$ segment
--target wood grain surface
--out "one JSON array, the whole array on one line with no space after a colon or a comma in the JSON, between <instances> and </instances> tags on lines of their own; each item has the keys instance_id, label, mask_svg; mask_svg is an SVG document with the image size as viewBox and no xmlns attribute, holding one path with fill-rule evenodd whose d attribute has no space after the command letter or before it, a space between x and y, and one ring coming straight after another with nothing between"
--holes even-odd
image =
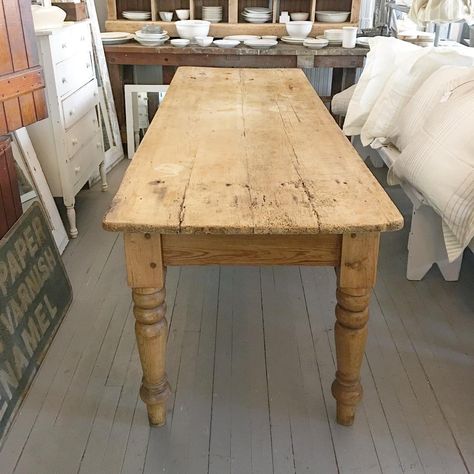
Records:
<instances>
[{"instance_id":1,"label":"wood grain surface","mask_svg":"<svg viewBox=\"0 0 474 474\"><path fill-rule=\"evenodd\" d=\"M402 227L403 218L341 131L311 86L302 71L290 69L220 69L185 67L178 70L165 99L139 148L104 221L106 230L133 232L235 234L295 234L342 233L397 230Z\"/></svg>"}]
</instances>

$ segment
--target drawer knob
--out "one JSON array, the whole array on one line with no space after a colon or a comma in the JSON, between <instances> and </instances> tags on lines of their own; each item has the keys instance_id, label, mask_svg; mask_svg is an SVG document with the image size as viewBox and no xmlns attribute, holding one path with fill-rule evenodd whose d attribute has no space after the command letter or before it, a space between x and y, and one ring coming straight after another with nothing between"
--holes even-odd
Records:
<instances>
[{"instance_id":1,"label":"drawer knob","mask_svg":"<svg viewBox=\"0 0 474 474\"><path fill-rule=\"evenodd\" d=\"M89 63L88 64L87 62L86 67L88 70L91 66L91 64Z\"/></svg>"},{"instance_id":2,"label":"drawer knob","mask_svg":"<svg viewBox=\"0 0 474 474\"><path fill-rule=\"evenodd\" d=\"M62 82L64 85L67 81L67 79L66 78L62 78Z\"/></svg>"},{"instance_id":3,"label":"drawer knob","mask_svg":"<svg viewBox=\"0 0 474 474\"><path fill-rule=\"evenodd\" d=\"M80 41L85 41L85 37L83 34L80 38Z\"/></svg>"},{"instance_id":4,"label":"drawer knob","mask_svg":"<svg viewBox=\"0 0 474 474\"><path fill-rule=\"evenodd\" d=\"M72 108L69 112L70 117L71 116L74 115L74 111Z\"/></svg>"},{"instance_id":5,"label":"drawer knob","mask_svg":"<svg viewBox=\"0 0 474 474\"><path fill-rule=\"evenodd\" d=\"M78 166L74 168L75 175L76 174L78 174L80 172L81 168Z\"/></svg>"},{"instance_id":6,"label":"drawer knob","mask_svg":"<svg viewBox=\"0 0 474 474\"><path fill-rule=\"evenodd\" d=\"M96 145L96 146L99 150L101 148L101 144L99 141Z\"/></svg>"},{"instance_id":7,"label":"drawer knob","mask_svg":"<svg viewBox=\"0 0 474 474\"><path fill-rule=\"evenodd\" d=\"M78 140L77 138L73 138L71 142L73 146L76 146L78 144Z\"/></svg>"},{"instance_id":8,"label":"drawer knob","mask_svg":"<svg viewBox=\"0 0 474 474\"><path fill-rule=\"evenodd\" d=\"M66 49L67 48L67 44L65 43L64 42L61 46L62 49Z\"/></svg>"}]
</instances>

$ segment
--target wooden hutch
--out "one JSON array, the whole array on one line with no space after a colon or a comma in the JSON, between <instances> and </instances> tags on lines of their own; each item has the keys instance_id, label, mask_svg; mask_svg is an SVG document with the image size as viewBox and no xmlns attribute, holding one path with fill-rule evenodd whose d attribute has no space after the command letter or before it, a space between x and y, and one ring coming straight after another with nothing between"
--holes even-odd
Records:
<instances>
[{"instance_id":1,"label":"wooden hutch","mask_svg":"<svg viewBox=\"0 0 474 474\"><path fill-rule=\"evenodd\" d=\"M281 37L286 34L285 25L277 22L281 11L296 12L308 12L310 16L309 20L314 21L312 36L323 34L325 29L347 26L358 26L359 20L360 0L108 0L108 19L105 26L107 31L121 31L133 33L146 24L151 23L160 25L166 30L170 36L177 36L174 21L170 22L159 21L159 11L173 11L177 9L190 9L190 19L201 19L202 6L216 6L221 5L223 9L223 22L211 24L210 35L216 37L222 37L228 35L239 34L274 35ZM272 23L254 24L245 22L241 16L243 9L250 6L262 6L267 7L271 5L273 12ZM349 21L342 23L324 23L315 21L315 11L351 11ZM123 19L122 12L127 10L136 10L151 11L151 21L131 21Z\"/></svg>"}]
</instances>

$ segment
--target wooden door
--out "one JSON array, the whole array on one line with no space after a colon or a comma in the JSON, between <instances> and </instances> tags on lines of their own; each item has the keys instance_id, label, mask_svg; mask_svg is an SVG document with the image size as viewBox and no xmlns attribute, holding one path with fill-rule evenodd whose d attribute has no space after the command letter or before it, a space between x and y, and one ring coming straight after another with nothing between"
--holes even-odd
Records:
<instances>
[{"instance_id":1,"label":"wooden door","mask_svg":"<svg viewBox=\"0 0 474 474\"><path fill-rule=\"evenodd\" d=\"M47 109L44 91L44 80L42 70L39 64L37 48L32 16L30 0L0 0L0 135L2 135L47 117Z\"/></svg>"}]
</instances>

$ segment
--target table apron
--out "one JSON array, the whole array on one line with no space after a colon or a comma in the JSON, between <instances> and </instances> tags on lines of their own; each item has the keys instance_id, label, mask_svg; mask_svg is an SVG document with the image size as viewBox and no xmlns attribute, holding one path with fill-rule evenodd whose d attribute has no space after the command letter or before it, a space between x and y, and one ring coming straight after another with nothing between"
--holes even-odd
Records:
<instances>
[{"instance_id":1,"label":"table apron","mask_svg":"<svg viewBox=\"0 0 474 474\"><path fill-rule=\"evenodd\" d=\"M328 234L302 235L172 235L164 234L162 238L162 248L163 262L165 266L182 265L211 265L215 264L232 265L296 265L335 266L339 264L341 249L341 236Z\"/></svg>"}]
</instances>

